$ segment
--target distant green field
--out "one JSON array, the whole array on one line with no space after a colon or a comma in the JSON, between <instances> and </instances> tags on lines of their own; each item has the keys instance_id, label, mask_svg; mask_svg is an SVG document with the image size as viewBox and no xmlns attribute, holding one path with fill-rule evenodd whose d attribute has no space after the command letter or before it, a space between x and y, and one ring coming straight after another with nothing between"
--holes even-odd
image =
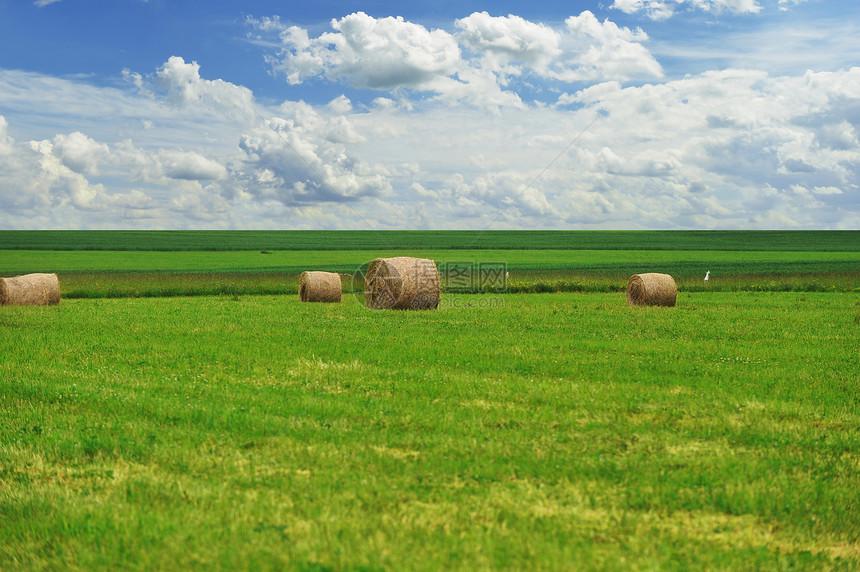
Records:
<instances>
[{"instance_id":1,"label":"distant green field","mask_svg":"<svg viewBox=\"0 0 860 572\"><path fill-rule=\"evenodd\" d=\"M219 250L397 250L504 249L643 250L716 250L860 251L860 231L490 231L473 230L467 231L159 231L8 231L0 231L0 250L18 249L39 250L126 250L159 251L179 250L192 251Z\"/></svg>"},{"instance_id":2,"label":"distant green field","mask_svg":"<svg viewBox=\"0 0 860 572\"><path fill-rule=\"evenodd\" d=\"M55 272L59 274L64 297L106 297L220 294L296 294L298 274L306 270L326 270L344 274L344 291L363 288L361 278L369 262L378 256L409 255L436 260L445 291L452 291L447 280L451 269L466 264L478 278L484 264L502 265L509 275L503 289L513 292L578 291L617 291L624 288L630 274L657 271L672 274L682 290L853 291L860 288L860 251L824 251L562 250L419 250L385 251L351 250L333 251L62 251L0 250L0 277L36 272ZM485 289L477 278L469 290L474 293ZM706 271L711 271L711 279L706 285L702 280Z\"/></svg>"},{"instance_id":3,"label":"distant green field","mask_svg":"<svg viewBox=\"0 0 860 572\"><path fill-rule=\"evenodd\" d=\"M688 293L675 308L629 308L622 294L446 296L438 312L369 311L350 296L341 304L302 304L294 297L268 296L65 301L58 307L0 307L0 570L620 570L857 570L860 566L860 400L856 376L860 368L860 303L856 294Z\"/></svg>"}]
</instances>

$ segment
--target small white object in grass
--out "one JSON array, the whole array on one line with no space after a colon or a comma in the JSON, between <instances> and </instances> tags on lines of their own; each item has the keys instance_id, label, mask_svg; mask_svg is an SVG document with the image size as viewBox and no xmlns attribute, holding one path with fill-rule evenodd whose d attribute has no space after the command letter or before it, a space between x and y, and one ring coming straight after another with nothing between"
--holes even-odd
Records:
<instances>
[{"instance_id":1,"label":"small white object in grass","mask_svg":"<svg viewBox=\"0 0 860 572\"><path fill-rule=\"evenodd\" d=\"M705 277L704 276L704 281L708 281L709 279L709 277L710 271L707 271Z\"/></svg>"}]
</instances>

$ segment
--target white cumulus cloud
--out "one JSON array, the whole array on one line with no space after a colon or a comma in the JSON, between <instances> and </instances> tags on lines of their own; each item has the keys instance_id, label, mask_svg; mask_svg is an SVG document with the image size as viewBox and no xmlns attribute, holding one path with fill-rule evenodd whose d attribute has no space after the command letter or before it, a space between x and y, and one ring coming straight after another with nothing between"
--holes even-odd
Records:
<instances>
[{"instance_id":1,"label":"white cumulus cloud","mask_svg":"<svg viewBox=\"0 0 860 572\"><path fill-rule=\"evenodd\" d=\"M282 73L290 84L296 85L312 79L322 79L375 90L407 89L432 93L437 98L448 103L461 102L492 109L508 106L520 107L525 103L511 84L511 78L521 78L527 82L529 74L543 80L551 79L564 82L592 81L598 79L641 79L661 76L662 69L644 44L649 38L643 31L620 27L608 20L599 22L590 11L568 19L564 26L556 28L513 15L495 17L486 12L477 12L454 22L455 33L437 29L431 30L400 18L373 18L362 11L331 22L333 30L312 38L305 28L282 25L277 18L250 19L249 23L260 33L277 34L283 48L266 58L275 72Z\"/></svg>"},{"instance_id":2,"label":"white cumulus cloud","mask_svg":"<svg viewBox=\"0 0 860 572\"><path fill-rule=\"evenodd\" d=\"M607 19L600 23L591 11L586 11L577 16L572 16L566 20L567 32L564 61L564 66L553 74L559 79L567 81L624 80L643 77L658 78L663 75L662 67L643 44L648 38L647 34L640 29L633 30L621 27Z\"/></svg>"},{"instance_id":3,"label":"white cumulus cloud","mask_svg":"<svg viewBox=\"0 0 860 572\"><path fill-rule=\"evenodd\" d=\"M107 144L97 142L80 132L74 132L68 135L60 134L56 135L53 140L53 153L68 167L74 171L86 175L97 175L99 171L99 163L104 162L110 153Z\"/></svg>"},{"instance_id":4,"label":"white cumulus cloud","mask_svg":"<svg viewBox=\"0 0 860 572\"><path fill-rule=\"evenodd\" d=\"M232 114L253 115L253 96L251 91L247 88L218 79L212 81L200 77L200 65L196 62L187 62L180 56L171 56L168 60L157 72L155 76L155 85L166 93L167 99L178 105L195 106L202 104L221 110L227 110ZM138 77L134 80L139 83L142 79Z\"/></svg>"},{"instance_id":5,"label":"white cumulus cloud","mask_svg":"<svg viewBox=\"0 0 860 572\"><path fill-rule=\"evenodd\" d=\"M223 165L196 152L190 152L174 149L159 150L158 157L165 176L173 179L196 180L202 181L219 179L226 176L227 170Z\"/></svg>"},{"instance_id":6,"label":"white cumulus cloud","mask_svg":"<svg viewBox=\"0 0 860 572\"><path fill-rule=\"evenodd\" d=\"M549 26L529 21L514 15L503 17L492 17L486 12L476 12L467 17L456 21L455 25L459 30L457 36L459 41L470 49L485 57L491 59L493 64L500 66L513 62L522 62L537 68L545 67L556 57L560 55L560 34Z\"/></svg>"},{"instance_id":7,"label":"white cumulus cloud","mask_svg":"<svg viewBox=\"0 0 860 572\"><path fill-rule=\"evenodd\" d=\"M420 25L406 21L401 17L374 18L361 11L330 22L334 31L311 39L306 30L293 26L281 30L283 48L277 60L272 60L274 67L285 74L290 82L296 84L309 77L322 75L331 80L348 82L360 87L386 89L402 86L419 87L437 77L450 75L456 70L460 59L459 47L451 34L441 30L429 30ZM265 19L256 24L262 29L270 29L278 24L276 19Z\"/></svg>"}]
</instances>

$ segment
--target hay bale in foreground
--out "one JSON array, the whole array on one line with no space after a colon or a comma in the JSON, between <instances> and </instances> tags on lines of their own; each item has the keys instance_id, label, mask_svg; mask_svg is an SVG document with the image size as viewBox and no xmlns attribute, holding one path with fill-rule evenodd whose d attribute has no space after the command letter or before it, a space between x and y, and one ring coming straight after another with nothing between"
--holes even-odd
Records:
<instances>
[{"instance_id":1,"label":"hay bale in foreground","mask_svg":"<svg viewBox=\"0 0 860 572\"><path fill-rule=\"evenodd\" d=\"M61 295L59 282L56 274L37 273L9 278L0 278L0 305L55 305L60 303Z\"/></svg>"},{"instance_id":2,"label":"hay bale in foreground","mask_svg":"<svg viewBox=\"0 0 860 572\"><path fill-rule=\"evenodd\" d=\"M337 273L318 271L305 271L300 276L300 280L299 295L302 302L332 302L337 303L341 302L342 292L341 276Z\"/></svg>"},{"instance_id":3,"label":"hay bale in foreground","mask_svg":"<svg viewBox=\"0 0 860 572\"><path fill-rule=\"evenodd\" d=\"M675 306L677 297L677 287L672 275L657 273L644 273L631 276L627 286L627 299L629 305Z\"/></svg>"},{"instance_id":4,"label":"hay bale in foreground","mask_svg":"<svg viewBox=\"0 0 860 572\"><path fill-rule=\"evenodd\" d=\"M368 308L375 309L434 309L438 307L441 298L440 279L437 267L433 260L408 257L377 258L369 265L365 278L365 303Z\"/></svg>"}]
</instances>

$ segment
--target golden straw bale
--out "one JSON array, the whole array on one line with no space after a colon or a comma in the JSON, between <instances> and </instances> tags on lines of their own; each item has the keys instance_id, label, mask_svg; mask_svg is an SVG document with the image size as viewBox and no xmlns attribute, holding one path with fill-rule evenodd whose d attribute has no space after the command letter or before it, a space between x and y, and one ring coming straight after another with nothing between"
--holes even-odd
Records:
<instances>
[{"instance_id":1,"label":"golden straw bale","mask_svg":"<svg viewBox=\"0 0 860 572\"><path fill-rule=\"evenodd\" d=\"M299 295L302 302L333 302L337 303L341 302L342 292L341 276L337 273L318 271L305 271L300 276L300 280Z\"/></svg>"},{"instance_id":2,"label":"golden straw bale","mask_svg":"<svg viewBox=\"0 0 860 572\"><path fill-rule=\"evenodd\" d=\"M672 306L676 305L677 287L672 275L657 273L644 273L631 276L627 286L627 298L628 304L633 305Z\"/></svg>"},{"instance_id":3,"label":"golden straw bale","mask_svg":"<svg viewBox=\"0 0 860 572\"><path fill-rule=\"evenodd\" d=\"M56 274L37 273L9 278L0 278L0 305L55 305L60 303L61 295L59 281Z\"/></svg>"},{"instance_id":4,"label":"golden straw bale","mask_svg":"<svg viewBox=\"0 0 860 572\"><path fill-rule=\"evenodd\" d=\"M440 276L434 260L408 257L377 258L369 265L365 278L365 303L368 308L375 309L434 309L438 307L441 297Z\"/></svg>"}]
</instances>

